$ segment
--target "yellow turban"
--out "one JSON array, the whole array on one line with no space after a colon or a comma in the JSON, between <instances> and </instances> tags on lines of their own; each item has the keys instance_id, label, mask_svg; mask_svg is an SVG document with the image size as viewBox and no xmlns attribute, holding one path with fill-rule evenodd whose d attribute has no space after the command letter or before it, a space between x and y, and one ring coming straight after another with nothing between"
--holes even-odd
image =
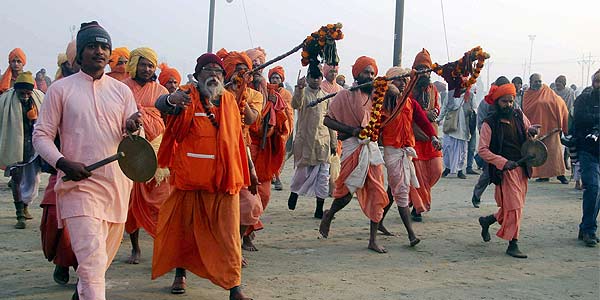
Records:
<instances>
[{"instance_id":1,"label":"yellow turban","mask_svg":"<svg viewBox=\"0 0 600 300\"><path fill-rule=\"evenodd\" d=\"M64 53L59 53L57 59L57 64L58 68L56 73L55 76L55 80L59 79L63 77L62 70L62 64L68 61L68 58L66 54Z\"/></svg>"},{"instance_id":2,"label":"yellow turban","mask_svg":"<svg viewBox=\"0 0 600 300\"><path fill-rule=\"evenodd\" d=\"M127 66L127 71L131 77L131 78L135 78L137 71L137 67L140 57L142 57L150 61L156 66L158 65L158 60L156 52L150 48L146 47L143 47L132 50L130 54L130 58L129 62Z\"/></svg>"}]
</instances>

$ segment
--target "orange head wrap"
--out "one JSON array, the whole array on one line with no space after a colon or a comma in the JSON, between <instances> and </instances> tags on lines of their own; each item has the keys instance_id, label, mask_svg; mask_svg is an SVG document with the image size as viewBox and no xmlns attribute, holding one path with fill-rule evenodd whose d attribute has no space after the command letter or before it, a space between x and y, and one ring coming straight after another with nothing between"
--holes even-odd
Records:
<instances>
[{"instance_id":1,"label":"orange head wrap","mask_svg":"<svg viewBox=\"0 0 600 300\"><path fill-rule=\"evenodd\" d=\"M0 94L9 89L10 87L11 82L12 78L12 70L9 66L6 69L0 80ZM8 60L10 66L10 60L11 61L16 58L18 58L22 61L23 65L26 65L26 56L22 49L18 48L15 48L9 53Z\"/></svg>"},{"instance_id":2,"label":"orange head wrap","mask_svg":"<svg viewBox=\"0 0 600 300\"><path fill-rule=\"evenodd\" d=\"M285 72L282 66L277 66L269 70L268 75L268 79L270 79L273 74L278 74L281 78L283 83L285 80Z\"/></svg>"},{"instance_id":3,"label":"orange head wrap","mask_svg":"<svg viewBox=\"0 0 600 300\"><path fill-rule=\"evenodd\" d=\"M177 70L173 68L168 67L167 63L162 63L158 66L161 70L158 79L161 85L165 86L166 84L170 79L172 77L176 79L178 86L181 82L181 76Z\"/></svg>"},{"instance_id":4,"label":"orange head wrap","mask_svg":"<svg viewBox=\"0 0 600 300\"><path fill-rule=\"evenodd\" d=\"M72 40L67 46L65 53L66 53L67 59L70 65L70 67L73 67L77 54L76 45L76 40Z\"/></svg>"},{"instance_id":5,"label":"orange head wrap","mask_svg":"<svg viewBox=\"0 0 600 300\"><path fill-rule=\"evenodd\" d=\"M491 105L495 103L497 99L498 99L503 96L508 95L516 96L516 90L515 86L511 83L507 83L499 86L493 85L491 87L488 94L484 97L485 102Z\"/></svg>"},{"instance_id":6,"label":"orange head wrap","mask_svg":"<svg viewBox=\"0 0 600 300\"><path fill-rule=\"evenodd\" d=\"M9 54L9 62L15 58L19 58L22 61L23 65L26 65L26 56L22 49L18 48L14 48Z\"/></svg>"},{"instance_id":7,"label":"orange head wrap","mask_svg":"<svg viewBox=\"0 0 600 300\"><path fill-rule=\"evenodd\" d=\"M426 66L428 68L432 68L433 64L429 53L424 47L421 52L419 52L416 56L412 67L413 69L420 65Z\"/></svg>"},{"instance_id":8,"label":"orange head wrap","mask_svg":"<svg viewBox=\"0 0 600 300\"><path fill-rule=\"evenodd\" d=\"M373 67L375 72L375 75L377 75L378 71L377 65L375 60L372 58L366 56L362 56L357 59L352 67L352 74L355 79L356 79L361 72L369 65Z\"/></svg>"},{"instance_id":9,"label":"orange head wrap","mask_svg":"<svg viewBox=\"0 0 600 300\"><path fill-rule=\"evenodd\" d=\"M224 69L226 74L225 77L226 80L229 80L235 71L237 64L245 64L249 70L252 70L252 61L245 52L239 52L233 51L229 52L223 48L217 52L216 55L223 60Z\"/></svg>"},{"instance_id":10,"label":"orange head wrap","mask_svg":"<svg viewBox=\"0 0 600 300\"><path fill-rule=\"evenodd\" d=\"M258 59L260 64L264 64L266 60L266 54L265 50L260 47L255 47L257 48L250 49L245 51L245 52L251 60L253 62Z\"/></svg>"},{"instance_id":11,"label":"orange head wrap","mask_svg":"<svg viewBox=\"0 0 600 300\"><path fill-rule=\"evenodd\" d=\"M120 48L115 48L112 52L109 60L109 64L112 71L114 71L117 66L120 57L125 57L128 61L130 57L130 52L128 48L126 47L118 47ZM125 65L123 65L123 73L125 69Z\"/></svg>"}]
</instances>

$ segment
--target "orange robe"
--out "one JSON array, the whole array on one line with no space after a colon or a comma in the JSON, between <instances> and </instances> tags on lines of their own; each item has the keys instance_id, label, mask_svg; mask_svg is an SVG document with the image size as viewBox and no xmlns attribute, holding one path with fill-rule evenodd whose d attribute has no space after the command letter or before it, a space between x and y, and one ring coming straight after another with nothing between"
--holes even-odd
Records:
<instances>
[{"instance_id":1,"label":"orange robe","mask_svg":"<svg viewBox=\"0 0 600 300\"><path fill-rule=\"evenodd\" d=\"M431 190L441 177L443 170L442 152L434 149L430 141L416 141L414 147L417 153L417 157L413 159L416 174L420 187L416 188L411 186L409 196L409 201L418 213L430 210L432 201ZM439 95L437 90L433 84L428 87L429 99L429 105L424 109L426 113L431 110L435 110L439 113L440 110ZM436 122L431 122L436 132L438 130ZM414 93L410 97L415 100Z\"/></svg>"},{"instance_id":2,"label":"orange robe","mask_svg":"<svg viewBox=\"0 0 600 300\"><path fill-rule=\"evenodd\" d=\"M152 280L165 274L174 268L181 267L226 289L241 285L241 244L239 228L240 222L240 204L238 194L243 187L249 185L249 172L242 132L240 113L234 95L225 91L221 98L220 106L211 108L219 127L215 128L206 115L207 113L201 105L198 91L190 84L181 88L190 90L191 102L190 106L178 115L168 115L165 135L158 154L159 167L169 166L171 172L170 181L175 189L160 208L152 264ZM202 171L202 176L198 176L198 171Z\"/></svg>"},{"instance_id":3,"label":"orange robe","mask_svg":"<svg viewBox=\"0 0 600 300\"><path fill-rule=\"evenodd\" d=\"M528 187L528 179L526 174L522 167L518 167L515 169L502 172L502 182L498 185L496 185L494 194L497 205L499 209L494 215L501 226L496 235L501 238L507 240L518 239L519 235L522 212ZM487 162L493 164L498 170L502 170L507 161L507 159L499 155L495 154L489 149L492 133L490 126L484 122L481 128L478 152L481 157ZM524 129L530 128L529 120L524 115Z\"/></svg>"},{"instance_id":4,"label":"orange robe","mask_svg":"<svg viewBox=\"0 0 600 300\"><path fill-rule=\"evenodd\" d=\"M57 175L51 175L49 178L48 185L45 191L43 200L40 205L43 209L43 212L40 227L42 246L45 257L56 265L63 267L77 266L78 264L74 253L71 247L71 243L69 233L66 227L59 229L56 206L56 195L54 188L57 179Z\"/></svg>"},{"instance_id":5,"label":"orange robe","mask_svg":"<svg viewBox=\"0 0 600 300\"><path fill-rule=\"evenodd\" d=\"M170 184L166 180L158 183L154 177L153 179L145 183L134 183L130 198L128 215L125 227L126 232L131 234L140 228L144 228L152 237L155 237L159 210L160 206L170 194L171 190ZM165 126L160 113L153 105L160 95L168 94L168 91L158 83L153 81L141 86L133 79L128 78L123 81L132 91L137 104L138 108L142 115L142 122L146 138L152 144L159 144L165 130ZM158 147L154 150L158 152Z\"/></svg>"},{"instance_id":6,"label":"orange robe","mask_svg":"<svg viewBox=\"0 0 600 300\"><path fill-rule=\"evenodd\" d=\"M348 126L356 127L360 126L365 127L369 122L372 104L371 97L359 91L341 90L333 99L329 105L327 116L339 122ZM389 201L384 185L383 162L382 158L379 164L368 163L366 178L363 185L355 190L362 210L369 219L374 222L379 222L383 216L383 212ZM361 152L366 145L361 144L353 151L343 147L352 147L353 141L350 139L343 141L341 168L339 176L335 183L335 188L333 196L337 199L345 196L351 192L346 181L359 164L360 156ZM375 151L379 152L379 148ZM379 156L381 159L381 152Z\"/></svg>"},{"instance_id":7,"label":"orange robe","mask_svg":"<svg viewBox=\"0 0 600 300\"><path fill-rule=\"evenodd\" d=\"M540 90L528 90L524 93L523 100L523 111L532 124L537 124L541 125L539 132L540 137L555 128L560 128L565 135L568 133L568 110L564 101L554 91L544 84ZM559 133L555 133L543 141L548 150L548 156L547 160L542 166L533 168L533 178L548 178L566 174Z\"/></svg>"},{"instance_id":8,"label":"orange robe","mask_svg":"<svg viewBox=\"0 0 600 300\"><path fill-rule=\"evenodd\" d=\"M286 140L289 134L288 121L286 112L287 106L280 94L269 88L269 93L276 95L277 99L275 104L268 100L263 107L262 113L256 123L250 126L250 133L252 144L250 148L252 157L260 184L258 190L262 206L264 212L270 200L271 190L271 181L274 176L278 174L281 167L284 161L286 152L285 147ZM267 132L267 137L265 141L264 149L260 149L264 133L264 124L266 117L270 112L270 117L269 121L270 127ZM249 234L253 231L263 229L263 223L259 220L256 224L249 227L245 234Z\"/></svg>"},{"instance_id":9,"label":"orange robe","mask_svg":"<svg viewBox=\"0 0 600 300\"><path fill-rule=\"evenodd\" d=\"M107 75L118 80L123 82L124 81L127 79L130 79L130 77L129 73L122 71L124 72L116 71L112 71L106 74Z\"/></svg>"}]
</instances>

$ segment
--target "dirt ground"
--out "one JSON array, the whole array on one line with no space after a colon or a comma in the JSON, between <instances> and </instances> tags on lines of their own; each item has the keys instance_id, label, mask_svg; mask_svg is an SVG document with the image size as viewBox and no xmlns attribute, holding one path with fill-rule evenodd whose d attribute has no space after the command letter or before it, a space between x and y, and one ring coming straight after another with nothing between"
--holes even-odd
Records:
<instances>
[{"instance_id":1,"label":"dirt ground","mask_svg":"<svg viewBox=\"0 0 600 300\"><path fill-rule=\"evenodd\" d=\"M395 207L390 211L386 224L397 237L380 237L380 243L388 248L388 254L378 254L367 250L368 234L368 221L355 201L337 215L332 225L329 239L320 239L317 229L319 221L312 218L315 200L300 197L296 211L287 210L287 199L292 171L290 160L283 175L284 191L274 191L272 200L263 218L265 229L257 234L256 243L260 251L252 253L244 252L251 265L243 270L243 289L255 299L535 299L600 299L600 248L587 248L577 241L577 228L581 215L581 193L554 180L549 183L530 182L521 231L520 248L530 256L525 261L509 257L504 252L508 243L494 236L489 244L481 241L477 218L496 211L492 187L485 192L481 209L472 208L470 201L476 175L464 180L455 177L443 178L434 189L432 211L424 215L424 222L415 224L415 229L422 241L416 248L409 248L407 237ZM41 213L38 199L31 209L34 218L25 230L16 230L12 199L4 177L0 180L0 299L70 299L75 287L76 275L72 271L70 284L61 287L52 280L53 264L44 259L40 244L39 224ZM171 295L168 290L175 272L150 281L152 240L146 233L141 233L142 259L138 266L124 263L130 251L129 240L125 238L117 256L107 273L107 299L226 299L229 293L194 275L189 275L186 295ZM41 194L48 179L44 175Z\"/></svg>"}]
</instances>

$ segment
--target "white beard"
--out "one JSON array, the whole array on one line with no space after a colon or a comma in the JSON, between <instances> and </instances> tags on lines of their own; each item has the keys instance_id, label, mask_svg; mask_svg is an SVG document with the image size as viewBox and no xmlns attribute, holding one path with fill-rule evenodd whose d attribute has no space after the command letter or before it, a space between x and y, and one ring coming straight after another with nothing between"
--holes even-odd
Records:
<instances>
[{"instance_id":1,"label":"white beard","mask_svg":"<svg viewBox=\"0 0 600 300\"><path fill-rule=\"evenodd\" d=\"M219 98L223 93L224 91L224 87L223 83L219 80L213 77L208 77L205 81L201 83L199 81L198 86L200 91L202 95L208 98L208 100L215 100ZM207 84L211 81L216 81L217 85L209 85Z\"/></svg>"}]
</instances>

